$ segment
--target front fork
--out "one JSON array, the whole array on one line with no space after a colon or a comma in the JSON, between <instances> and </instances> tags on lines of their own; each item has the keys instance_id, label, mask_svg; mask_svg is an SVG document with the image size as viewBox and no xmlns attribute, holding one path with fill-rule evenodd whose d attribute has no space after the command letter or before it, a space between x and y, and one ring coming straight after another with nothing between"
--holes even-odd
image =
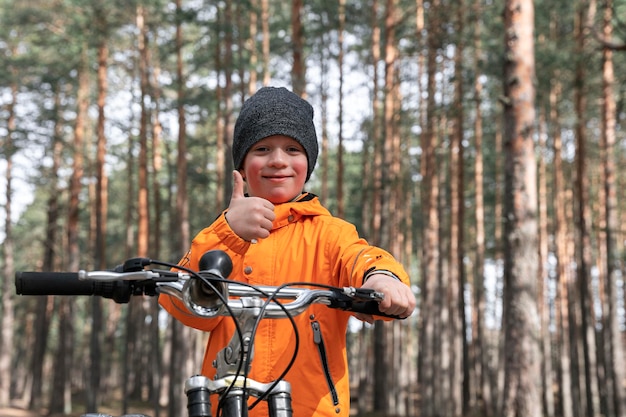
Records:
<instances>
[{"instance_id":1,"label":"front fork","mask_svg":"<svg viewBox=\"0 0 626 417\"><path fill-rule=\"evenodd\" d=\"M227 377L217 380L213 380L201 375L190 377L186 382L185 390L188 400L188 417L212 417L210 395L225 393L222 403L221 417L248 417L247 401L249 396L258 397L266 394L270 417L293 417L291 402L291 385L286 381L280 381L276 384L272 383L263 384L253 380L242 377L232 378Z\"/></svg>"}]
</instances>

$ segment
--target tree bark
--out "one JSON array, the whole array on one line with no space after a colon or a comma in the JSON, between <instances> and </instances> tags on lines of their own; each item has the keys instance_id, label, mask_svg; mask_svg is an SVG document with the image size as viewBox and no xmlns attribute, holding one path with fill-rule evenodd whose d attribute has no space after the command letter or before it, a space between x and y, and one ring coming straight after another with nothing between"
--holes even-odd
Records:
<instances>
[{"instance_id":1,"label":"tree bark","mask_svg":"<svg viewBox=\"0 0 626 417\"><path fill-rule=\"evenodd\" d=\"M337 208L337 216L343 218L345 215L344 186L344 140L343 133L344 125L343 121L344 115L344 108L343 104L344 94L344 47L345 13L345 0L339 0L338 23L338 44L339 50L337 58L337 64L339 73L338 104L338 114L337 123L338 127L337 162L336 192Z\"/></svg>"},{"instance_id":2,"label":"tree bark","mask_svg":"<svg viewBox=\"0 0 626 417\"><path fill-rule=\"evenodd\" d=\"M8 105L7 132L5 139L2 144L6 161L6 168L5 179L6 183L5 194L5 215L3 251L2 250L3 262L2 304L2 315L0 339L0 405L8 406L11 398L11 385L13 345L14 307L12 281L9 277L14 277L14 247L12 227L13 167L13 157L15 150L14 136L16 128L16 120L15 107L17 103L17 85L13 82L10 88L10 101Z\"/></svg>"},{"instance_id":3,"label":"tree bark","mask_svg":"<svg viewBox=\"0 0 626 417\"><path fill-rule=\"evenodd\" d=\"M63 125L61 114L61 96L60 85L56 84L54 89L53 132L51 147L51 154L52 164L49 175L50 181L47 205L46 233L45 238L42 271L52 271L60 266L57 257L56 247L58 243L57 232L60 214L59 210L59 170L61 166L61 154L63 147L62 137ZM42 390L43 386L43 371L44 359L48 343L49 325L51 319L54 303L52 297L47 297L36 305L35 317L39 318L35 322L35 339L31 364L32 382L29 403L29 409L36 410L43 406Z\"/></svg>"},{"instance_id":4,"label":"tree bark","mask_svg":"<svg viewBox=\"0 0 626 417\"><path fill-rule=\"evenodd\" d=\"M542 110L539 120L539 152L540 156L538 161L539 167L539 176L538 180L539 188L539 232L537 289L538 287L537 299L540 321L540 338L541 384L543 416L548 417L554 417L554 400L552 384L553 379L552 364L551 333L549 328L550 324L550 316L548 300L550 287L549 264L548 256L549 252L548 209L548 187L547 170L545 157L547 148L546 139L547 135L545 114Z\"/></svg>"},{"instance_id":5,"label":"tree bark","mask_svg":"<svg viewBox=\"0 0 626 417\"><path fill-rule=\"evenodd\" d=\"M505 375L502 416L506 417L542 415L539 376L539 320L536 301L537 261L537 203L536 172L533 137L534 111L534 8L532 0L506 0L504 13L505 35L505 60L504 87L505 96L504 131L506 164L505 175L505 237L504 304L503 308L504 328Z\"/></svg>"},{"instance_id":6,"label":"tree bark","mask_svg":"<svg viewBox=\"0 0 626 417\"><path fill-rule=\"evenodd\" d=\"M97 78L98 92L97 105L98 109L96 154L95 213L95 250L94 256L96 269L107 270L106 245L106 234L108 199L108 178L105 168L106 147L105 124L106 117L105 112L105 105L108 89L107 71L108 67L108 49L107 40L104 36L100 42L98 49L98 63ZM90 368L87 392L87 410L96 412L98 407L102 360L103 322L102 304L100 297L92 297L91 301L92 311L92 326L90 336Z\"/></svg>"},{"instance_id":7,"label":"tree bark","mask_svg":"<svg viewBox=\"0 0 626 417\"><path fill-rule=\"evenodd\" d=\"M469 380L466 338L464 290L465 280L464 227L465 203L464 192L465 188L464 173L464 148L463 144L464 134L464 68L463 64L465 47L464 35L465 19L465 0L458 0L456 6L456 44L454 61L455 65L454 74L454 108L452 118L453 129L450 141L449 155L450 177L450 230L449 253L450 272L448 292L448 299L450 315L450 343L451 351L450 386L451 390L450 395L451 416L459 417L467 414L469 405Z\"/></svg>"},{"instance_id":8,"label":"tree bark","mask_svg":"<svg viewBox=\"0 0 626 417\"><path fill-rule=\"evenodd\" d=\"M184 44L182 24L182 0L176 0L176 12L179 17L176 21L176 33L175 37L176 51L176 68L178 127L176 171L177 185L176 202L178 246L176 249L181 257L187 250L190 243L189 206L187 187L187 140L185 106L185 78L183 68L182 48ZM188 343L190 331L179 322L175 320L171 320L170 344L171 343L169 376L169 398L168 411L170 416L185 414L185 404L183 400L183 389L182 384L186 376L185 359L190 353L190 348Z\"/></svg>"},{"instance_id":9,"label":"tree bark","mask_svg":"<svg viewBox=\"0 0 626 417\"><path fill-rule=\"evenodd\" d=\"M604 414L621 416L624 409L624 389L623 385L624 373L623 343L618 321L617 302L617 283L621 276L622 264L617 246L619 226L615 171L616 118L616 104L614 94L615 77L613 65L613 51L605 47L602 51L603 69L602 73L603 85L601 150L605 193L604 216L606 220L606 261L607 269L605 289L605 300L603 333L605 350L605 370L608 386L607 393L612 400L607 405L607 409ZM604 5L603 23L603 38L612 39L613 0L607 0Z\"/></svg>"},{"instance_id":10,"label":"tree bark","mask_svg":"<svg viewBox=\"0 0 626 417\"><path fill-rule=\"evenodd\" d=\"M147 60L147 54L148 42L147 29L145 21L145 10L142 6L138 6L137 10L138 42L138 51L139 55L138 64L138 69L141 90L140 101L139 144L138 171L137 226L137 242L136 255L142 257L147 257L149 248L149 220L150 216L149 207L148 164L148 137L149 111L146 105L147 99L149 95L149 84Z\"/></svg>"},{"instance_id":11,"label":"tree bark","mask_svg":"<svg viewBox=\"0 0 626 417\"><path fill-rule=\"evenodd\" d=\"M302 21L303 9L303 0L293 0L292 3L291 16L292 42L292 62L291 75L293 92L301 97L306 98L306 75L305 77L306 67L304 53L304 33Z\"/></svg>"},{"instance_id":12,"label":"tree bark","mask_svg":"<svg viewBox=\"0 0 626 417\"><path fill-rule=\"evenodd\" d=\"M68 261L66 268L70 271L78 271L80 265L79 224L81 183L83 179L83 150L88 104L88 98L89 80L87 72L87 46L83 45L78 69L77 110L74 127L73 164L69 187L68 221L67 226ZM59 298L57 310L59 314L59 343L55 352L53 378L53 388L48 409L50 413L68 413L72 411L71 390L71 382L69 377L73 356L74 327L72 322L73 300L69 298Z\"/></svg>"},{"instance_id":13,"label":"tree bark","mask_svg":"<svg viewBox=\"0 0 626 417\"><path fill-rule=\"evenodd\" d=\"M485 260L485 215L484 190L483 122L482 100L483 85L481 81L483 53L481 40L482 14L482 0L474 0L473 7L474 22L473 45L475 78L474 83L474 167L475 209L475 242L476 248L472 286L472 335L476 335L472 340L470 348L470 360L473 371L472 378L474 384L475 406L487 417L492 416L492 389L487 375L488 367L487 345L485 326L485 272L484 268Z\"/></svg>"},{"instance_id":14,"label":"tree bark","mask_svg":"<svg viewBox=\"0 0 626 417\"><path fill-rule=\"evenodd\" d=\"M268 86L270 82L271 75L269 70L270 52L270 42L269 17L269 0L261 0L261 15L262 37L262 71L263 85Z\"/></svg>"},{"instance_id":15,"label":"tree bark","mask_svg":"<svg viewBox=\"0 0 626 417\"><path fill-rule=\"evenodd\" d=\"M382 213L397 213L397 199L393 191L398 187L399 172L397 161L398 156L397 147L397 132L395 128L396 116L396 67L397 63L396 26L396 0L386 0L384 21L385 31L384 46L385 56L384 91L383 150L383 165L387 168L382 170L382 188L381 192L382 202L381 207ZM389 413L393 406L391 393L395 391L395 382L391 377L393 366L393 359L392 328L381 322L376 322L374 329L374 372L376 376L374 383L374 398L373 411L378 412L384 412ZM394 240L399 237L397 233L396 222L390 218L395 216L382 216L380 246L387 248L395 256L400 255Z\"/></svg>"},{"instance_id":16,"label":"tree bark","mask_svg":"<svg viewBox=\"0 0 626 417\"><path fill-rule=\"evenodd\" d=\"M558 379L560 388L558 394L558 413L564 417L571 417L573 413L572 402L572 387L571 362L572 346L570 338L569 293L569 287L572 280L572 272L568 266L570 262L569 254L568 218L566 211L567 203L562 155L562 141L558 106L560 95L560 85L558 73L553 76L553 81L550 91L550 124L553 128L553 145L554 161L553 159L555 230L555 250L557 265L557 275L558 279L555 305L556 311L557 335L557 344L561 350L558 362Z\"/></svg>"},{"instance_id":17,"label":"tree bark","mask_svg":"<svg viewBox=\"0 0 626 417\"><path fill-rule=\"evenodd\" d=\"M576 288L578 300L578 312L580 319L580 337L571 340L579 340L580 350L581 381L583 408L587 417L597 416L600 412L599 389L597 381L596 341L595 326L591 296L591 265L592 261L590 229L591 214L589 206L589 182L587 168L587 134L586 130L587 98L584 88L586 84L586 75L587 60L582 58L587 55L587 36L595 11L595 0L582 1L578 4L575 33L576 41L576 55L578 59L575 70L574 110L576 115L575 135L576 145L576 153L575 157L576 173L575 185L576 205L575 222L577 231L576 248L577 277Z\"/></svg>"},{"instance_id":18,"label":"tree bark","mask_svg":"<svg viewBox=\"0 0 626 417\"><path fill-rule=\"evenodd\" d=\"M379 5L378 0L373 0L371 8L371 28L372 32L371 49L371 62L373 74L372 81L372 146L373 150L372 189L371 202L372 200L371 214L369 222L370 238L374 245L381 245L382 216L382 199L383 153L384 140L382 123L382 104L379 98L379 74L378 67L381 57L380 53L381 49L381 31L378 22L379 19L378 12Z\"/></svg>"},{"instance_id":19,"label":"tree bark","mask_svg":"<svg viewBox=\"0 0 626 417\"><path fill-rule=\"evenodd\" d=\"M438 145L435 129L435 116L436 104L435 100L437 67L437 52L439 44L439 11L441 4L439 0L431 1L428 28L426 73L427 81L427 92L426 121L421 143L422 147L421 166L423 178L422 185L422 200L424 207L424 222L421 259L422 259L421 304L419 323L419 338L420 342L418 364L418 378L421 402L420 416L425 417L436 416L443 404L437 401L438 393L434 385L439 378L439 348L435 340L436 333L436 322L438 315L437 297L440 272L438 261L440 257L439 244L439 229L440 225L438 208L439 192L436 151Z\"/></svg>"}]
</instances>

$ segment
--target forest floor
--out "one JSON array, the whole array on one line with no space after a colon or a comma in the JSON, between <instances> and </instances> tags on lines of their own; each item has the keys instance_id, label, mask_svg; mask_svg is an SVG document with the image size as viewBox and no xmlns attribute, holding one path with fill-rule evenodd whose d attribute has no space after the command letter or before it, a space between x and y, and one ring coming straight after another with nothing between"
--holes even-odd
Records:
<instances>
[{"instance_id":1,"label":"forest floor","mask_svg":"<svg viewBox=\"0 0 626 417\"><path fill-rule=\"evenodd\" d=\"M84 411L79 411L83 407L77 406L77 411L67 414L58 413L56 414L48 414L47 410L43 409L39 411L28 410L24 407L15 404L11 407L0 407L0 417L79 417L84 414ZM154 416L154 409L140 406L131 406L131 408L128 412L129 414L140 415L143 413L148 416ZM116 416L121 416L120 406L115 409L106 409L103 406L102 409L98 410L103 416L109 415ZM165 410L161 410L161 415L166 415Z\"/></svg>"},{"instance_id":2,"label":"forest floor","mask_svg":"<svg viewBox=\"0 0 626 417\"><path fill-rule=\"evenodd\" d=\"M50 415L44 410L37 412L20 408L14 407L8 407L6 408L0 408L0 417L79 417L84 413L79 412L68 414L54 414ZM119 411L112 411L112 416L120 416ZM150 411L144 411L148 416L155 415ZM102 410L101 413L104 413L105 416L109 411ZM138 412L140 411L134 410L131 412Z\"/></svg>"},{"instance_id":3,"label":"forest floor","mask_svg":"<svg viewBox=\"0 0 626 417\"><path fill-rule=\"evenodd\" d=\"M12 407L10 408L0 408L0 417L40 417L40 413L35 412L28 410L21 409L21 408Z\"/></svg>"}]
</instances>

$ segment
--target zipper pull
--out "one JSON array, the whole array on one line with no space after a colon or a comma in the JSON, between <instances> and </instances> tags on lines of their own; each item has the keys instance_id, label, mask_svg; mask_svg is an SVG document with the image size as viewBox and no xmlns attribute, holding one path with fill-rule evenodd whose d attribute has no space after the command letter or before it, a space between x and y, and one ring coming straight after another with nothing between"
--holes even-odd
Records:
<instances>
[{"instance_id":1,"label":"zipper pull","mask_svg":"<svg viewBox=\"0 0 626 417\"><path fill-rule=\"evenodd\" d=\"M322 341L322 337L319 322L315 321L311 323L311 324L313 331L314 339L314 343L319 345Z\"/></svg>"}]
</instances>

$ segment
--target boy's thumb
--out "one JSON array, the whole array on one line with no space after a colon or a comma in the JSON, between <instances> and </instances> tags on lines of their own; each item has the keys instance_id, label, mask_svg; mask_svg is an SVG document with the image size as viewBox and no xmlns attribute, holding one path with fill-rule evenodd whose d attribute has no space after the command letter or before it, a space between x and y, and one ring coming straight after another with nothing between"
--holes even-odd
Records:
<instances>
[{"instance_id":1,"label":"boy's thumb","mask_svg":"<svg viewBox=\"0 0 626 417\"><path fill-rule=\"evenodd\" d=\"M243 198L244 196L244 181L242 176L240 172L234 169L233 174L233 190L231 199L239 198Z\"/></svg>"}]
</instances>

